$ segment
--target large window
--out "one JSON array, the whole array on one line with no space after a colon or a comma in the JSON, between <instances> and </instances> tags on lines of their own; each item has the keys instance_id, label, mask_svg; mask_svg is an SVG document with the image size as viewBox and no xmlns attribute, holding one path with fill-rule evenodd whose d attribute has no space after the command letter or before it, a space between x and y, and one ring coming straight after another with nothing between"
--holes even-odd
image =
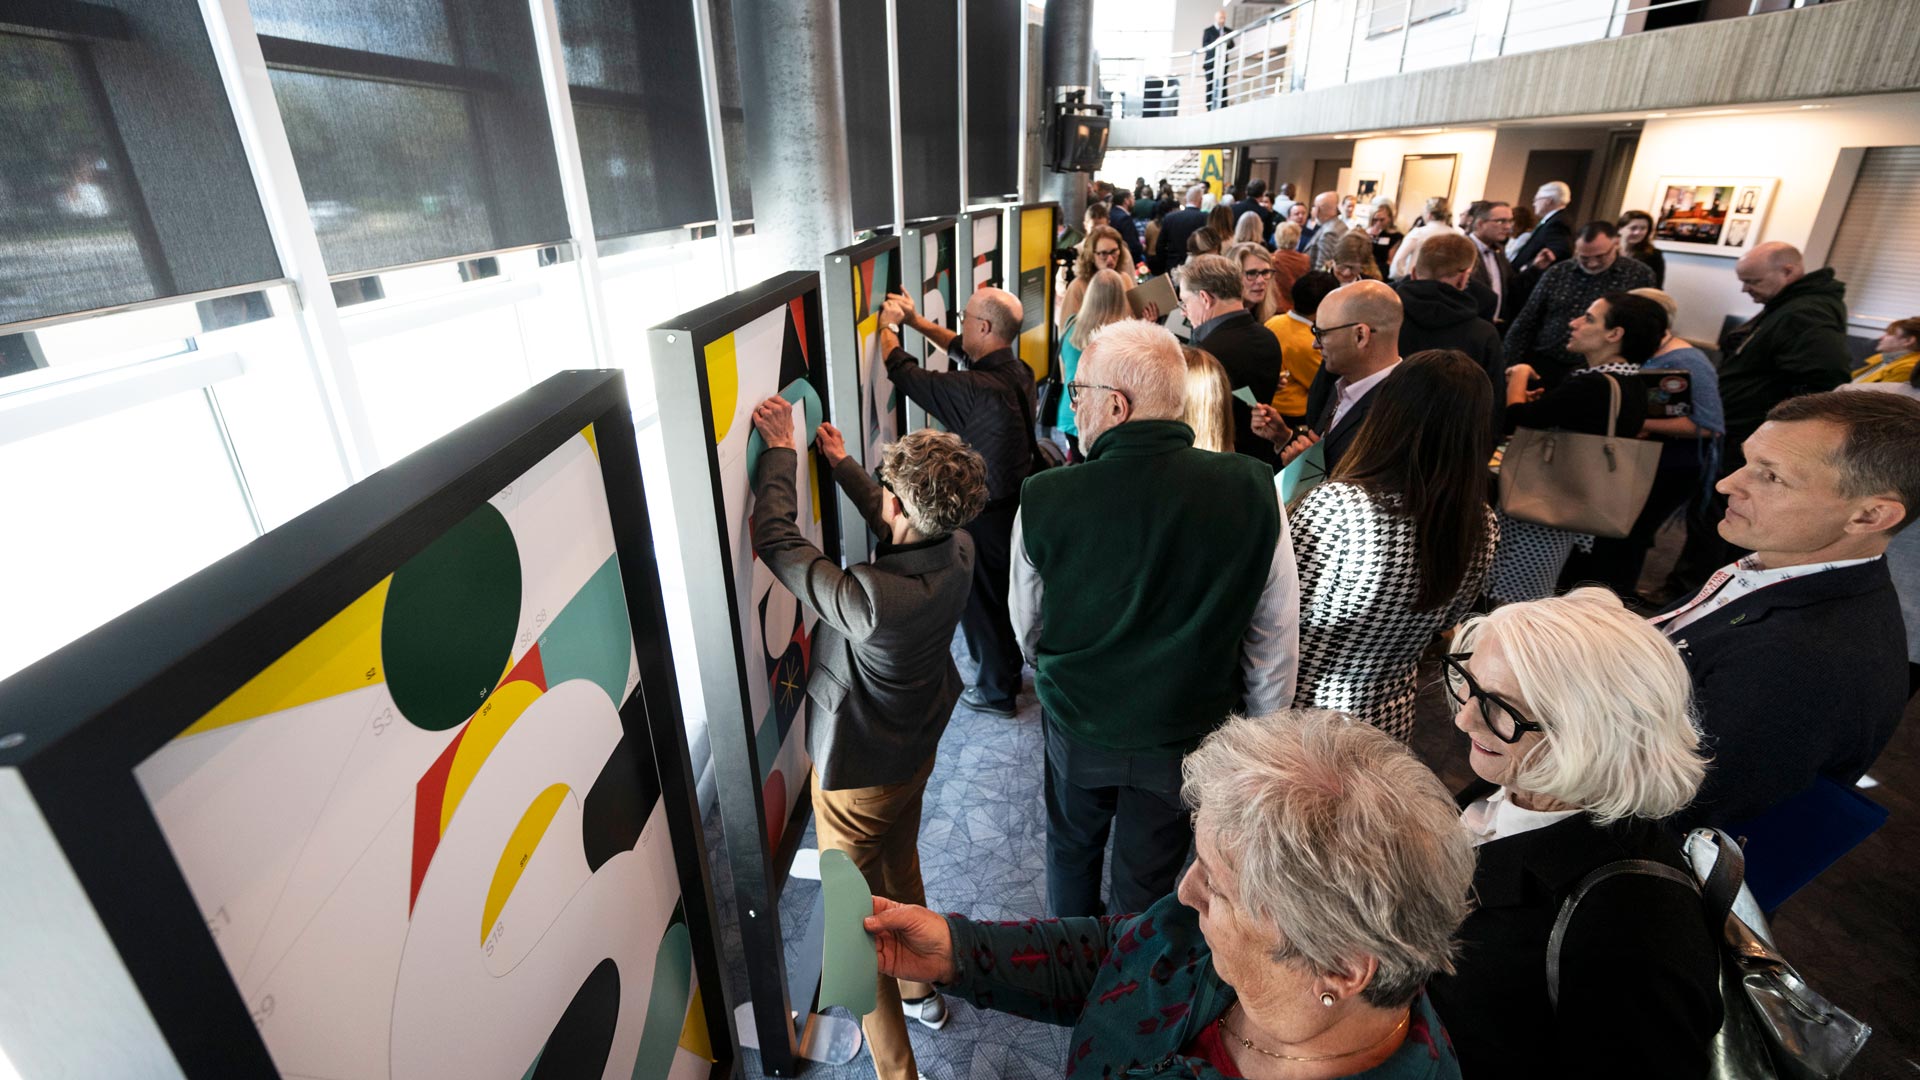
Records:
<instances>
[{"instance_id":1,"label":"large window","mask_svg":"<svg viewBox=\"0 0 1920 1080\"><path fill-rule=\"evenodd\" d=\"M250 5L310 210L330 274L341 275L563 240L568 232L550 123L538 73L527 6L516 0L252 0Z\"/></svg>"},{"instance_id":2,"label":"large window","mask_svg":"<svg viewBox=\"0 0 1920 1080\"><path fill-rule=\"evenodd\" d=\"M193 0L121 0L110 2L0 5L0 115L6 116L0 142L0 326L275 280L281 271L197 7Z\"/></svg>"}]
</instances>

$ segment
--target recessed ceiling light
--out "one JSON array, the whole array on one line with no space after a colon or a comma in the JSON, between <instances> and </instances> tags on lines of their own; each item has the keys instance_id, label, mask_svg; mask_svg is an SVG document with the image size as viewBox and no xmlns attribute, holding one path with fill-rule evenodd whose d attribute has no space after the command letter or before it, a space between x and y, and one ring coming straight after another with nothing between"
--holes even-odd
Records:
<instances>
[{"instance_id":1,"label":"recessed ceiling light","mask_svg":"<svg viewBox=\"0 0 1920 1080\"><path fill-rule=\"evenodd\" d=\"M1708 116L1731 115L1744 113L1747 110L1734 108L1722 109L1706 110L1688 114L1694 116Z\"/></svg>"},{"instance_id":2,"label":"recessed ceiling light","mask_svg":"<svg viewBox=\"0 0 1920 1080\"><path fill-rule=\"evenodd\" d=\"M1646 118L1648 119L1667 118L1670 114L1666 112L1654 112L1646 114Z\"/></svg>"},{"instance_id":3,"label":"recessed ceiling light","mask_svg":"<svg viewBox=\"0 0 1920 1080\"><path fill-rule=\"evenodd\" d=\"M1435 127L1431 128L1409 129L1399 131L1398 134L1403 135L1421 135L1441 133L1447 130L1443 127Z\"/></svg>"},{"instance_id":4,"label":"recessed ceiling light","mask_svg":"<svg viewBox=\"0 0 1920 1080\"><path fill-rule=\"evenodd\" d=\"M1826 105L1816 104L1804 104L1799 106L1799 110L1814 110L1826 108Z\"/></svg>"}]
</instances>

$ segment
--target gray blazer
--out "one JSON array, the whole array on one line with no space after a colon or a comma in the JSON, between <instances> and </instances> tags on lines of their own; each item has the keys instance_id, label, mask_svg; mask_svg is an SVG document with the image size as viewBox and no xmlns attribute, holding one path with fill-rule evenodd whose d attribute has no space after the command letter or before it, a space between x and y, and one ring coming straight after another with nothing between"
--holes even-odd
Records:
<instances>
[{"instance_id":1,"label":"gray blazer","mask_svg":"<svg viewBox=\"0 0 1920 1080\"><path fill-rule=\"evenodd\" d=\"M821 619L814 630L808 693L815 707L807 722L807 746L824 790L862 788L905 782L935 751L963 686L951 655L951 641L971 589L975 552L971 537L961 530L940 539L896 547L883 543L874 561L842 570L807 539L796 524L795 451L771 447L761 454L754 483L756 503L751 522L754 549L776 578ZM850 456L832 473L871 526L879 531L882 490Z\"/></svg>"}]
</instances>

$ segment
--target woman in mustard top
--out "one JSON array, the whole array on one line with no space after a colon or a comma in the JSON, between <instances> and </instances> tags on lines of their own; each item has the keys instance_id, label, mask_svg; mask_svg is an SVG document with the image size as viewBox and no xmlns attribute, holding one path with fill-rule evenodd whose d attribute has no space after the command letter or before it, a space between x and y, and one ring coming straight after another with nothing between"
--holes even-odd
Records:
<instances>
[{"instance_id":1,"label":"woman in mustard top","mask_svg":"<svg viewBox=\"0 0 1920 1080\"><path fill-rule=\"evenodd\" d=\"M1894 321L1876 343L1879 352L1869 357L1861 367L1854 370L1850 382L1855 383L1895 383L1912 381L1920 356L1920 316Z\"/></svg>"},{"instance_id":2,"label":"woman in mustard top","mask_svg":"<svg viewBox=\"0 0 1920 1080\"><path fill-rule=\"evenodd\" d=\"M1282 353L1282 381L1270 404L1288 425L1298 427L1305 419L1309 388L1320 369L1322 358L1314 343L1311 331L1315 314L1322 299L1340 285L1332 273L1315 271L1301 275L1292 286L1292 310L1267 320L1265 325L1279 340Z\"/></svg>"}]
</instances>

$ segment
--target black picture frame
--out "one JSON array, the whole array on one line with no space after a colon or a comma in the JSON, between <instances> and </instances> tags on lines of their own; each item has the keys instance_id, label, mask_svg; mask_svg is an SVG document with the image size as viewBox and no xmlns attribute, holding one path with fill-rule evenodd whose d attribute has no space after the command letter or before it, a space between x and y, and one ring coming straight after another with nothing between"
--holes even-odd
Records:
<instances>
[{"instance_id":1,"label":"black picture frame","mask_svg":"<svg viewBox=\"0 0 1920 1080\"><path fill-rule=\"evenodd\" d=\"M711 1078L737 1074L737 1044L720 961L709 868L675 680L630 405L621 373L567 370L337 495L0 684L0 776L16 769L179 1068L191 1077L274 1077L279 1075L133 771L139 764L356 599L574 436L593 424L640 677L618 713L632 745L650 747L664 810L714 1057Z\"/></svg>"},{"instance_id":2,"label":"black picture frame","mask_svg":"<svg viewBox=\"0 0 1920 1080\"><path fill-rule=\"evenodd\" d=\"M863 379L860 354L865 345L858 327L868 314L859 301L873 302L862 280L861 265L875 262L873 288L880 300L902 289L902 243L897 237L886 235L830 252L823 257L821 281L828 377L833 390L832 415L852 419L842 427L849 453L869 471L879 466L868 451L878 432L868 422L875 377L891 388L884 373L884 356L874 359L880 370ZM840 554L844 566L868 560L872 555L871 536L864 528L842 530ZM904 394L891 411L895 438L908 432ZM836 498L842 521L859 521L857 508L843 490Z\"/></svg>"},{"instance_id":3,"label":"black picture frame","mask_svg":"<svg viewBox=\"0 0 1920 1080\"><path fill-rule=\"evenodd\" d=\"M931 309L925 297L938 286L938 275L944 271L949 275L950 296L944 299L946 311L939 325L957 332L971 289L971 265L967 266L967 274L961 274L960 247L961 218L940 217L907 223L901 245L901 275L904 288L911 290L918 310L926 317ZM903 348L925 367L937 351L929 340L909 327L903 335ZM923 407L909 400L905 402L906 415L901 430L908 433L931 425L931 419ZM930 265L925 254L925 245L930 239L936 247L936 258ZM949 365L934 370L949 370Z\"/></svg>"},{"instance_id":4,"label":"black picture frame","mask_svg":"<svg viewBox=\"0 0 1920 1080\"><path fill-rule=\"evenodd\" d=\"M791 271L655 326L649 334L671 489L693 609L695 645L699 660L725 845L732 876L759 1049L766 1074L791 1077L801 1068L804 1029L796 1030L793 1013L809 1017L818 988L820 956L807 957L807 969L787 970L779 901L811 815L810 788L801 785L778 838L769 835L755 722L732 558L733 546L718 454L717 427L705 369L706 347L789 304L800 304L803 348L810 358L807 376L833 419L825 349L822 288L818 272ZM824 465L816 461L821 477L822 551L840 549L840 523Z\"/></svg>"}]
</instances>

